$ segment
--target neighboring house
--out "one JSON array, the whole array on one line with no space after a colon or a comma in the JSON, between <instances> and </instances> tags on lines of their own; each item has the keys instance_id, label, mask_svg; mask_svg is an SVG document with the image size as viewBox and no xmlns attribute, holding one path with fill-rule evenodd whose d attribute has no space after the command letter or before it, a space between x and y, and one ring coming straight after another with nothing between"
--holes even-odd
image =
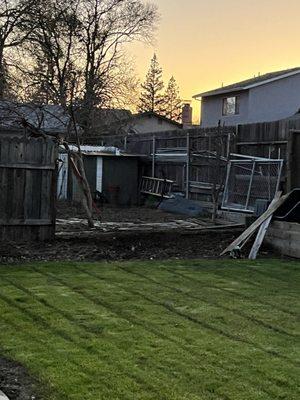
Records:
<instances>
[{"instance_id":1,"label":"neighboring house","mask_svg":"<svg viewBox=\"0 0 300 400\"><path fill-rule=\"evenodd\" d=\"M291 69L269 73L247 80L196 95L194 98L201 101L201 127L212 127L217 126L219 122L223 125L231 125L273 121L287 118L297 113L300 108L300 67Z\"/></svg>"},{"instance_id":2,"label":"neighboring house","mask_svg":"<svg viewBox=\"0 0 300 400\"><path fill-rule=\"evenodd\" d=\"M128 126L128 134L139 134L166 131L177 129L182 129L182 124L167 118L158 114L154 112L144 112L142 113L134 114Z\"/></svg>"},{"instance_id":3,"label":"neighboring house","mask_svg":"<svg viewBox=\"0 0 300 400\"><path fill-rule=\"evenodd\" d=\"M132 114L129 110L115 109L95 109L91 133L86 139L88 141L102 136L121 135L130 135L166 131L177 129L182 129L182 124L172 120L153 112L145 112L136 114Z\"/></svg>"},{"instance_id":4,"label":"neighboring house","mask_svg":"<svg viewBox=\"0 0 300 400\"><path fill-rule=\"evenodd\" d=\"M4 101L0 101L0 127L1 133L3 133L15 130L22 129L25 121L37 129L41 129L44 133L53 134L59 134L66 135L74 133L72 120L69 114L65 111L63 107L59 105L39 105Z\"/></svg>"}]
</instances>

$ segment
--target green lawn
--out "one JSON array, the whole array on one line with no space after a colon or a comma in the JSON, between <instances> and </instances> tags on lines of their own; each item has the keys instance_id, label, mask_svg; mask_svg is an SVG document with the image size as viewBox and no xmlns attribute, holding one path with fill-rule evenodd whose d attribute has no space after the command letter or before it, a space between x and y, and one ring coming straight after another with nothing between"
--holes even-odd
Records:
<instances>
[{"instance_id":1,"label":"green lawn","mask_svg":"<svg viewBox=\"0 0 300 400\"><path fill-rule=\"evenodd\" d=\"M299 379L300 354L299 329L299 299L300 263L268 260L255 261L214 261L138 262L118 263L50 263L0 267L0 354L19 361L39 380L46 393L42 399L111 400L163 399L168 400L243 400L278 399L295 400L300 398Z\"/></svg>"}]
</instances>

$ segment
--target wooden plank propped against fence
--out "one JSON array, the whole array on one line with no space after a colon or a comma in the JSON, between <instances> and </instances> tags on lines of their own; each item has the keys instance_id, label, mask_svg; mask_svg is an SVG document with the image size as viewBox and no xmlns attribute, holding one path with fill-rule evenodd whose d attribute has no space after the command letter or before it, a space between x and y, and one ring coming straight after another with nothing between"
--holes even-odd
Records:
<instances>
[{"instance_id":1,"label":"wooden plank propped against fence","mask_svg":"<svg viewBox=\"0 0 300 400\"><path fill-rule=\"evenodd\" d=\"M257 256L259 250L265 237L267 231L272 219L273 215L270 215L261 225L259 229L254 243L249 254L249 259L251 260L255 260ZM281 190L280 192L276 192L275 196L271 203L270 204L269 208L271 208L277 201L281 196L282 194Z\"/></svg>"},{"instance_id":2,"label":"wooden plank propped against fence","mask_svg":"<svg viewBox=\"0 0 300 400\"><path fill-rule=\"evenodd\" d=\"M245 243L250 237L256 229L258 229L263 222L271 216L272 216L275 211L283 204L288 197L289 197L290 193L289 193L277 199L278 200L273 203L272 208L271 206L249 227L236 239L220 254L220 256L225 255L225 254L230 252L237 248L241 243Z\"/></svg>"}]
</instances>

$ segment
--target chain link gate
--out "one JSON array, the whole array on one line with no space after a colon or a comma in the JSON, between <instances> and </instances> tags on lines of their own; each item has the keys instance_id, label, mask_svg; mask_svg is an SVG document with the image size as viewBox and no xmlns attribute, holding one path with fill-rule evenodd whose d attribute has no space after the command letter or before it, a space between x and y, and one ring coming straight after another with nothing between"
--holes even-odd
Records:
<instances>
[{"instance_id":1,"label":"chain link gate","mask_svg":"<svg viewBox=\"0 0 300 400\"><path fill-rule=\"evenodd\" d=\"M282 168L283 164L283 160L265 159L256 159L254 158L249 160L230 160L228 164L227 175L222 204L222 209L233 211L247 212L252 213L254 212L258 201L262 201L269 202L273 199L276 192L279 188Z\"/></svg>"}]
</instances>

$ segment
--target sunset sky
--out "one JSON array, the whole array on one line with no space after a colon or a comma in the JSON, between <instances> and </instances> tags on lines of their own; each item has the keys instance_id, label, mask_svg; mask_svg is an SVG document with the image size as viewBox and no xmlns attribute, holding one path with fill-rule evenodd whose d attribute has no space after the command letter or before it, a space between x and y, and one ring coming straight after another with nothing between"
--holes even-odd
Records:
<instances>
[{"instance_id":1,"label":"sunset sky","mask_svg":"<svg viewBox=\"0 0 300 400\"><path fill-rule=\"evenodd\" d=\"M158 5L161 17L154 45L147 47L141 44L136 45L130 49L136 61L136 70L143 81L152 55L156 52L164 72L165 82L174 74L181 90L181 97L185 100L191 99L193 95L219 86L237 81L275 70L283 69L300 65L300 0L153 0ZM193 102L195 113L199 114L199 102Z\"/></svg>"}]
</instances>

